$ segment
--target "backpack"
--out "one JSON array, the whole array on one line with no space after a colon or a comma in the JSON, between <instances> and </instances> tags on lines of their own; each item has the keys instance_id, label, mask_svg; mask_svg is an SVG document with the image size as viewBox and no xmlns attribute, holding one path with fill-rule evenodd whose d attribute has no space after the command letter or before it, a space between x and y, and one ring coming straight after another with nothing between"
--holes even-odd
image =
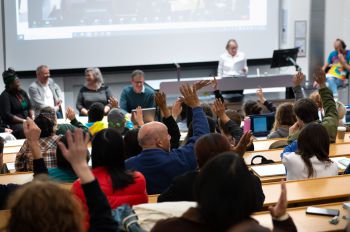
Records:
<instances>
[{"instance_id":1,"label":"backpack","mask_svg":"<svg viewBox=\"0 0 350 232\"><path fill-rule=\"evenodd\" d=\"M117 231L130 232L145 232L138 223L138 217L134 211L129 205L125 204L113 210L112 211L112 215L114 219L118 224L119 230Z\"/></svg>"}]
</instances>

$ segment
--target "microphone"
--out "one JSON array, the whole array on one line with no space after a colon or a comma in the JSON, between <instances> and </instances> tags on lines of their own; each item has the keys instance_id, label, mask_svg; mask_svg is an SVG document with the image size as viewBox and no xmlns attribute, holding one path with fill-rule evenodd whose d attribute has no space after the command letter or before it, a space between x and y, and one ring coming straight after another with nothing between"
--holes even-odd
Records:
<instances>
[{"instance_id":1,"label":"microphone","mask_svg":"<svg viewBox=\"0 0 350 232\"><path fill-rule=\"evenodd\" d=\"M176 63L174 63L175 66L177 70L177 81L180 82L181 76L181 68L180 64Z\"/></svg>"}]
</instances>

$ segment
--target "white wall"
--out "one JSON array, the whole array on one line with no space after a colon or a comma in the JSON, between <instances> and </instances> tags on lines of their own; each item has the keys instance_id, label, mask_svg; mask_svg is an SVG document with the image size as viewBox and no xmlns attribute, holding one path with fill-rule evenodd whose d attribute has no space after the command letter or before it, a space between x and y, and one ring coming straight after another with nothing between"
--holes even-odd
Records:
<instances>
[{"instance_id":1,"label":"white wall","mask_svg":"<svg viewBox=\"0 0 350 232\"><path fill-rule=\"evenodd\" d=\"M295 25L295 21L306 20L308 24L307 27L308 35L309 33L310 24L309 26L310 10L311 0L281 0L282 9L287 13L287 40L286 44L281 41L281 48L291 48L295 47L294 41ZM297 61L304 73L308 73L308 57L299 57ZM309 54L309 44L307 44L306 51L306 56L310 55ZM295 68L289 68L290 71L295 71ZM307 39L309 42L309 37Z\"/></svg>"},{"instance_id":2,"label":"white wall","mask_svg":"<svg viewBox=\"0 0 350 232\"><path fill-rule=\"evenodd\" d=\"M350 17L348 14L350 7L350 0L327 0L326 3L326 17L325 15L326 20L325 46L325 60L327 59L330 52L334 50L333 45L334 41L338 38L342 38L350 44L350 37L349 32L350 34L349 25ZM346 25L346 20L348 21ZM344 36L347 35L347 38Z\"/></svg>"},{"instance_id":3,"label":"white wall","mask_svg":"<svg viewBox=\"0 0 350 232\"><path fill-rule=\"evenodd\" d=\"M2 4L0 4L0 70L4 70L4 57L3 40L3 29L2 24L3 26L2 17ZM0 84L0 93L3 88L4 90L4 85L2 79L1 77Z\"/></svg>"}]
</instances>

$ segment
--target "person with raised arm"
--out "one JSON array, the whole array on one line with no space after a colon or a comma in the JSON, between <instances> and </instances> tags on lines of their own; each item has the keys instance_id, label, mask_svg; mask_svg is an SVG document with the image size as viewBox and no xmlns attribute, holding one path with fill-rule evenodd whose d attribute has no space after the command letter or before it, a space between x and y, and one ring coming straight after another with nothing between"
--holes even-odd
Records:
<instances>
[{"instance_id":1,"label":"person with raised arm","mask_svg":"<svg viewBox=\"0 0 350 232\"><path fill-rule=\"evenodd\" d=\"M194 144L200 136L209 133L209 126L205 115L202 108L200 106L200 102L195 89L193 86L186 85L182 85L180 90L184 98L184 102L190 107L192 108L193 116L193 136L188 140L187 144L177 149L170 149L170 142L171 138L168 134L168 129L163 123L157 122L153 122L143 125L140 129L138 136L139 143L144 150L137 156L126 160L126 167L130 170L134 170L139 171L144 174L147 184L147 190L148 194L155 194L163 192L171 183L174 177L181 175L188 171L197 169L197 163L194 151Z\"/></svg>"}]
</instances>

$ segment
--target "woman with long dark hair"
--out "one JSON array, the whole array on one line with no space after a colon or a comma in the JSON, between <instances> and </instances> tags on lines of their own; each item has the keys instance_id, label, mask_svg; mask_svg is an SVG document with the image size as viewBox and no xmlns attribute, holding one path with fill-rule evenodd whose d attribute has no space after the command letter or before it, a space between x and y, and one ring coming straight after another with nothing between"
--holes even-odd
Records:
<instances>
[{"instance_id":1,"label":"woman with long dark hair","mask_svg":"<svg viewBox=\"0 0 350 232\"><path fill-rule=\"evenodd\" d=\"M301 132L298 138L297 143L297 152L286 152L282 153L282 162L285 166L287 171L287 180L295 180L321 177L334 176L338 175L338 168L336 164L331 161L329 157L329 153L330 141L329 136L326 130L321 124L317 123L311 123L304 128Z\"/></svg>"},{"instance_id":2,"label":"woman with long dark hair","mask_svg":"<svg viewBox=\"0 0 350 232\"><path fill-rule=\"evenodd\" d=\"M124 204L135 205L148 202L148 198L146 190L146 182L144 176L138 172L126 171L124 164L124 146L123 139L116 129L109 128L96 133L92 140L92 149L91 153L92 163L92 171L107 198L112 209L114 209ZM72 192L79 197L87 210L85 197L79 180L73 183Z\"/></svg>"}]
</instances>

